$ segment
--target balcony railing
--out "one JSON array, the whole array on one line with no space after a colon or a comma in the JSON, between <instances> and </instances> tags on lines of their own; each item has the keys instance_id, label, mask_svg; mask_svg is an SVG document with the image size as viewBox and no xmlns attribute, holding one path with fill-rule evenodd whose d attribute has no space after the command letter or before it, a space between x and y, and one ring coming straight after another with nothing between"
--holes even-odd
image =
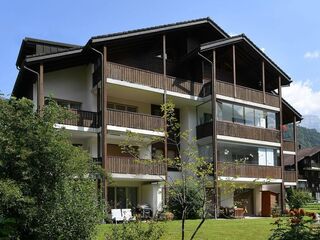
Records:
<instances>
[{"instance_id":1,"label":"balcony railing","mask_svg":"<svg viewBox=\"0 0 320 240\"><path fill-rule=\"evenodd\" d=\"M112 79L121 80L142 85L160 89L164 89L165 85L167 90L170 91L186 94L190 95L199 96L203 85L202 83L194 82L189 80L168 76L166 78L164 83L163 78L163 74L153 72L132 67L110 62L107 62L107 77Z\"/></svg>"},{"instance_id":2,"label":"balcony railing","mask_svg":"<svg viewBox=\"0 0 320 240\"><path fill-rule=\"evenodd\" d=\"M107 112L107 124L110 125L123 127L141 129L155 131L162 131L160 130L164 128L164 120L162 117L151 115L140 113L129 112L112 109L108 109Z\"/></svg>"},{"instance_id":3,"label":"balcony railing","mask_svg":"<svg viewBox=\"0 0 320 240\"><path fill-rule=\"evenodd\" d=\"M284 171L284 176L283 178L285 182L296 182L296 171Z\"/></svg>"},{"instance_id":4,"label":"balcony railing","mask_svg":"<svg viewBox=\"0 0 320 240\"><path fill-rule=\"evenodd\" d=\"M70 109L69 111L75 114L75 117L74 117L70 119L66 119L62 122L61 122L62 124L78 126L84 127L88 127L95 128L99 127L98 120L98 114L95 112L86 111L80 110L76 110Z\"/></svg>"},{"instance_id":5,"label":"balcony railing","mask_svg":"<svg viewBox=\"0 0 320 240\"><path fill-rule=\"evenodd\" d=\"M217 134L220 135L236 137L250 139L265 141L276 142L280 142L280 131L272 129L253 127L242 125L229 122L217 121ZM212 136L212 122L209 122L204 124L197 126L197 139L200 139L208 136Z\"/></svg>"},{"instance_id":6,"label":"balcony railing","mask_svg":"<svg viewBox=\"0 0 320 240\"><path fill-rule=\"evenodd\" d=\"M164 163L153 163L152 161L142 160L139 161L133 158L129 157L114 156L111 156L107 157L106 167L107 171L112 172L110 173L132 174L139 174L160 175L165 175L166 173L166 168Z\"/></svg>"},{"instance_id":7,"label":"balcony railing","mask_svg":"<svg viewBox=\"0 0 320 240\"><path fill-rule=\"evenodd\" d=\"M281 167L279 166L267 166L255 165L243 164L227 163L219 162L218 165L218 175L221 176L225 176L237 178L238 177L259 178L264 178L281 179Z\"/></svg>"},{"instance_id":8,"label":"balcony railing","mask_svg":"<svg viewBox=\"0 0 320 240\"><path fill-rule=\"evenodd\" d=\"M293 141L283 140L283 147L284 151L291 151L295 152L295 148L294 143Z\"/></svg>"}]
</instances>

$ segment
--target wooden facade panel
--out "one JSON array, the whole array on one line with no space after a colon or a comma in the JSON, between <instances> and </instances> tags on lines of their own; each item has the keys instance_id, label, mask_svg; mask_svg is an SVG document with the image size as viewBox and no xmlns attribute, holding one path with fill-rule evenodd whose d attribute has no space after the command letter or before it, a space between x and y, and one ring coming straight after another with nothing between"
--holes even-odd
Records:
<instances>
[{"instance_id":1,"label":"wooden facade panel","mask_svg":"<svg viewBox=\"0 0 320 240\"><path fill-rule=\"evenodd\" d=\"M219 176L238 177L259 178L264 178L281 179L281 166L264 166L256 165L242 164L226 163L218 162L218 172Z\"/></svg>"},{"instance_id":2,"label":"wooden facade panel","mask_svg":"<svg viewBox=\"0 0 320 240\"><path fill-rule=\"evenodd\" d=\"M145 114L139 113L129 112L116 110L114 109L108 109L107 112L107 124L110 125L123 127L141 129L154 131L153 130L159 131L164 128L164 121L162 117Z\"/></svg>"},{"instance_id":3,"label":"wooden facade panel","mask_svg":"<svg viewBox=\"0 0 320 240\"><path fill-rule=\"evenodd\" d=\"M285 182L296 182L296 171L284 171L284 176L283 178Z\"/></svg>"},{"instance_id":4,"label":"wooden facade panel","mask_svg":"<svg viewBox=\"0 0 320 240\"><path fill-rule=\"evenodd\" d=\"M284 151L291 151L295 152L295 146L293 141L283 140L283 147Z\"/></svg>"},{"instance_id":5,"label":"wooden facade panel","mask_svg":"<svg viewBox=\"0 0 320 240\"><path fill-rule=\"evenodd\" d=\"M107 159L107 169L112 173L133 174L139 174L160 175L165 175L166 173L165 163L154 163L147 161L147 163L142 160L137 160L131 157L113 156L108 156Z\"/></svg>"}]
</instances>

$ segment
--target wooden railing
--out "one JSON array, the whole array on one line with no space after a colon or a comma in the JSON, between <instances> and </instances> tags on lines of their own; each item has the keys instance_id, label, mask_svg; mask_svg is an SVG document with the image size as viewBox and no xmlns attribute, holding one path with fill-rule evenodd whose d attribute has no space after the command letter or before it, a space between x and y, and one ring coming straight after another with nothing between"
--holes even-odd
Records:
<instances>
[{"instance_id":1,"label":"wooden railing","mask_svg":"<svg viewBox=\"0 0 320 240\"><path fill-rule=\"evenodd\" d=\"M279 96L268 93L265 93L265 104L264 101L263 96L263 92L261 91L246 87L238 85L236 87L236 98L247 101L252 102L269 105L275 107L279 107ZM222 95L232 97L234 97L234 85L226 82L218 81L216 83L216 93Z\"/></svg>"},{"instance_id":2,"label":"wooden railing","mask_svg":"<svg viewBox=\"0 0 320 240\"><path fill-rule=\"evenodd\" d=\"M284 171L284 175L283 178L284 182L296 182L296 171Z\"/></svg>"},{"instance_id":3,"label":"wooden railing","mask_svg":"<svg viewBox=\"0 0 320 240\"><path fill-rule=\"evenodd\" d=\"M137 160L133 158L129 157L114 156L110 156L108 157L107 158L106 167L107 171L112 173L133 174L139 174L160 175L165 175L166 173L165 163L154 163L150 160Z\"/></svg>"},{"instance_id":4,"label":"wooden railing","mask_svg":"<svg viewBox=\"0 0 320 240\"><path fill-rule=\"evenodd\" d=\"M151 115L140 113L129 112L112 109L108 109L107 112L107 124L110 125L124 127L130 128L134 128L148 130L154 130L159 131L164 128L164 120L162 117Z\"/></svg>"},{"instance_id":5,"label":"wooden railing","mask_svg":"<svg viewBox=\"0 0 320 240\"><path fill-rule=\"evenodd\" d=\"M260 178L264 178L281 179L281 167L279 166L267 166L253 165L245 164L225 163L219 162L218 165L218 175L221 176L225 176L237 178L238 177Z\"/></svg>"},{"instance_id":6,"label":"wooden railing","mask_svg":"<svg viewBox=\"0 0 320 240\"><path fill-rule=\"evenodd\" d=\"M291 151L295 152L295 148L294 143L293 141L283 140L283 147L284 151Z\"/></svg>"},{"instance_id":7,"label":"wooden railing","mask_svg":"<svg viewBox=\"0 0 320 240\"><path fill-rule=\"evenodd\" d=\"M163 74L161 74L149 71L136 68L123 65L111 62L107 62L107 77L112 79L121 80L142 85L160 89L164 89L165 86L168 91L171 91L190 95L199 96L203 85L202 83L195 82L170 76L166 76L165 82L162 80L164 79Z\"/></svg>"},{"instance_id":8,"label":"wooden railing","mask_svg":"<svg viewBox=\"0 0 320 240\"><path fill-rule=\"evenodd\" d=\"M72 109L68 110L76 115L70 119L66 119L62 122L61 122L62 124L78 126L84 127L88 127L95 128L99 127L98 124L98 114L95 112L86 111L80 110L70 110Z\"/></svg>"},{"instance_id":9,"label":"wooden railing","mask_svg":"<svg viewBox=\"0 0 320 240\"><path fill-rule=\"evenodd\" d=\"M217 121L217 134L220 135L236 137L243 138L258 140L276 142L280 142L280 131L272 129L260 128L256 127L252 127L234 123L221 121ZM212 122L210 122L197 126L197 139L200 139L208 136L212 136Z\"/></svg>"}]
</instances>

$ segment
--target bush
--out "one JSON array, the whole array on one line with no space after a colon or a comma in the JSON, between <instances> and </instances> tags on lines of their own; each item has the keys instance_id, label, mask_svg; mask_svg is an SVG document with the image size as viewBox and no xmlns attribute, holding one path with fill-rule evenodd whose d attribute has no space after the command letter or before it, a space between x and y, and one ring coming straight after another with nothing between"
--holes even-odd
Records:
<instances>
[{"instance_id":1,"label":"bush","mask_svg":"<svg viewBox=\"0 0 320 240\"><path fill-rule=\"evenodd\" d=\"M106 235L106 240L156 240L160 239L164 232L163 228L159 223L152 221L148 221L145 223L139 221L135 222L124 222L120 225L113 225L112 228L111 233Z\"/></svg>"},{"instance_id":2,"label":"bush","mask_svg":"<svg viewBox=\"0 0 320 240\"><path fill-rule=\"evenodd\" d=\"M186 215L188 219L194 219L199 217L199 212L202 206L200 192L196 184L193 184L189 183L186 188L187 215L186 213ZM177 184L175 187L174 191L169 190L169 199L168 206L169 210L173 213L175 218L180 219L182 218L183 207L180 201L180 197L181 197L183 191L183 187L181 184Z\"/></svg>"},{"instance_id":3,"label":"bush","mask_svg":"<svg viewBox=\"0 0 320 240\"><path fill-rule=\"evenodd\" d=\"M289 189L287 193L287 201L290 208L291 209L298 209L302 207L308 203L312 201L312 199L311 195L308 191L302 190L293 189Z\"/></svg>"},{"instance_id":4,"label":"bush","mask_svg":"<svg viewBox=\"0 0 320 240\"><path fill-rule=\"evenodd\" d=\"M272 230L272 233L268 240L319 240L320 234L320 229L318 225L313 224L314 220L304 220L304 211L296 210L290 212L291 217L287 220L281 219L276 220L272 225L276 225L276 228Z\"/></svg>"}]
</instances>

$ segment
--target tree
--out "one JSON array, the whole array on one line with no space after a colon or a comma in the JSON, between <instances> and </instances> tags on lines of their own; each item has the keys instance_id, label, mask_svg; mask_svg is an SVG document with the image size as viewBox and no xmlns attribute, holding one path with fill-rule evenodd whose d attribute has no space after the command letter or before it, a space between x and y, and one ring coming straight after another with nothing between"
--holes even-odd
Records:
<instances>
[{"instance_id":1,"label":"tree","mask_svg":"<svg viewBox=\"0 0 320 240\"><path fill-rule=\"evenodd\" d=\"M40 113L33 111L33 105L31 101L26 99L17 100L12 98L8 100L0 100L0 214L2 218L2 228L6 228L6 223L10 223L13 227L9 237L17 239L90 239L94 232L95 226L102 218L102 210L99 204L97 191L94 177L96 173L102 174L101 169L94 167L89 155L82 149L71 144L69 136L65 130L54 128L54 124L72 116L65 110L61 108L51 100Z\"/></svg>"},{"instance_id":2,"label":"tree","mask_svg":"<svg viewBox=\"0 0 320 240\"><path fill-rule=\"evenodd\" d=\"M139 148L144 148L148 145L159 142L164 142L163 138L156 137L152 138L148 138L136 133L128 132L126 140L121 143L121 147L124 152L129 154L136 159L137 162L142 162L147 165L151 163L159 163L166 164L179 170L181 177L177 179L163 179L168 190L169 196L169 208L175 208L181 220L181 240L185 239L185 223L189 215L196 212L201 220L197 227L194 230L190 239L194 238L207 218L209 213L211 202L211 197L214 191L212 177L213 169L212 156L201 156L198 151L196 139L190 137L190 130L180 131L180 126L175 115L175 105L171 100L162 105L161 109L163 113L163 117L167 122L166 132L164 132L168 142L173 145L178 153L174 159L166 158L162 155L155 155L152 160L147 160L140 159L139 152ZM193 204L193 198L189 196L194 193L194 189L197 189L195 197L197 200L197 205ZM158 130L163 132L163 129ZM183 143L183 148L180 147Z\"/></svg>"},{"instance_id":3,"label":"tree","mask_svg":"<svg viewBox=\"0 0 320 240\"><path fill-rule=\"evenodd\" d=\"M289 188L287 194L287 201L290 208L291 209L297 209L301 208L306 204L312 201L311 193L307 191L299 189L295 189Z\"/></svg>"}]
</instances>

